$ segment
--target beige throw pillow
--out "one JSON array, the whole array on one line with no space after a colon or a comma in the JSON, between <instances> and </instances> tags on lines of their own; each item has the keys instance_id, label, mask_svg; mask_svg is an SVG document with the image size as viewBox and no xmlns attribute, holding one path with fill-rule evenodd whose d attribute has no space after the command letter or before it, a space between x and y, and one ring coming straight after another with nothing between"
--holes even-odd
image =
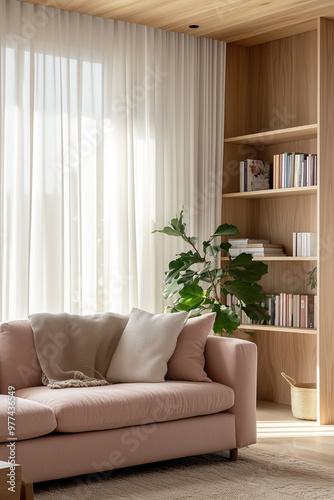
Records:
<instances>
[{"instance_id":1,"label":"beige throw pillow","mask_svg":"<svg viewBox=\"0 0 334 500\"><path fill-rule=\"evenodd\" d=\"M106 377L110 382L163 382L167 371L167 363L174 351L177 343L177 338L181 331L187 318L187 313L185 312L162 314L152 314L133 307L129 320L124 330L110 364Z\"/></svg>"},{"instance_id":2,"label":"beige throw pillow","mask_svg":"<svg viewBox=\"0 0 334 500\"><path fill-rule=\"evenodd\" d=\"M214 324L216 313L210 313L202 316L191 318L186 323L177 339L177 346L173 354L168 363L168 371L166 376L166 380L180 380L200 382L211 382L204 369L205 365L205 358L204 354L207 338Z\"/></svg>"}]
</instances>

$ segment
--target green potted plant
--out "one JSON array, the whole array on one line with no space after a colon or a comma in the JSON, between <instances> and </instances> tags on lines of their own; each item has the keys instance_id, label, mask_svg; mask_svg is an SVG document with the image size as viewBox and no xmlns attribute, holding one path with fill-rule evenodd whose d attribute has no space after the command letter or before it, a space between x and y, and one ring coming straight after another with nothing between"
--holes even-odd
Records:
<instances>
[{"instance_id":1,"label":"green potted plant","mask_svg":"<svg viewBox=\"0 0 334 500\"><path fill-rule=\"evenodd\" d=\"M222 237L236 236L240 233L236 226L225 224L220 225L209 239L202 242L201 249L198 244L198 238L187 235L187 227L183 220L183 208L178 216L172 219L169 224L162 229L154 231L168 235L182 238L190 247L190 251L177 254L176 259L171 261L164 280L166 287L164 291L164 298L168 299L175 296L174 302L166 308L172 312L183 311L189 312L191 316L199 315L204 312L216 312L216 317L213 329L215 333L221 335L226 334L230 336L240 325L240 316L234 307L225 305L226 300L225 296L229 294L236 297L239 301L239 308L245 312L247 316L256 321L263 322L270 319L266 307L261 304L265 298L262 292L262 288L258 283L262 276L267 273L268 266L262 262L253 260L252 255L243 253L232 260L230 256L229 260L224 267L214 268L214 259L222 251L228 254L230 243L221 243ZM218 244L213 242L219 238Z\"/></svg>"}]
</instances>

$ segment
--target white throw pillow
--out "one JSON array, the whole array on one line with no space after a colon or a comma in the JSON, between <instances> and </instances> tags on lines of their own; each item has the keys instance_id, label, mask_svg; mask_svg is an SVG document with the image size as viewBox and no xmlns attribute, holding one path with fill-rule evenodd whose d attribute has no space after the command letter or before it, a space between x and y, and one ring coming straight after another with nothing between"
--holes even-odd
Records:
<instances>
[{"instance_id":1,"label":"white throw pillow","mask_svg":"<svg viewBox=\"0 0 334 500\"><path fill-rule=\"evenodd\" d=\"M106 377L110 382L163 382L167 371L167 363L173 354L177 342L177 338L181 331L187 318L188 314L185 312L162 314L153 314L134 308L131 312L129 320L123 332L109 366Z\"/></svg>"}]
</instances>

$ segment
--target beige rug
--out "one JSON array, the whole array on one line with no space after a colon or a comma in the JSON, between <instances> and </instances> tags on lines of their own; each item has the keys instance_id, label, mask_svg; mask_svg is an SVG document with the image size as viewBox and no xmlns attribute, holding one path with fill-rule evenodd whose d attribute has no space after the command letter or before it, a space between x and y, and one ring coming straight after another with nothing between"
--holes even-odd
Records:
<instances>
[{"instance_id":1,"label":"beige rug","mask_svg":"<svg viewBox=\"0 0 334 500\"><path fill-rule=\"evenodd\" d=\"M118 470L110 472L36 484L34 488L36 500L209 500L295 500L321 500L334 498L334 469L323 467L294 459L257 451L251 448L245 448L239 451L239 458L237 462L229 462L227 453L219 453L170 461Z\"/></svg>"}]
</instances>

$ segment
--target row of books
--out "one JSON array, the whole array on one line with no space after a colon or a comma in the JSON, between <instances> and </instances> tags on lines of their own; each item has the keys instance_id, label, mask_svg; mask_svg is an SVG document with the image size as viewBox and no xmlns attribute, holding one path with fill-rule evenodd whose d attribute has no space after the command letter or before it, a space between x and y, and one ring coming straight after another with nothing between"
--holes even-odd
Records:
<instances>
[{"instance_id":1,"label":"row of books","mask_svg":"<svg viewBox=\"0 0 334 500\"><path fill-rule=\"evenodd\" d=\"M268 325L283 326L301 328L317 328L317 295L280 293L276 294L267 295L263 305L266 305L271 319L267 323ZM226 305L234 307L236 313L240 315L240 320L242 324L257 324L257 322L250 319L240 307L240 301L235 297L227 294Z\"/></svg>"},{"instance_id":2,"label":"row of books","mask_svg":"<svg viewBox=\"0 0 334 500\"><path fill-rule=\"evenodd\" d=\"M261 190L311 186L317 185L317 155L304 153L292 152L273 155L273 163L272 168L269 161L250 159L246 159L240 162L240 181L239 188L240 192L257 191Z\"/></svg>"},{"instance_id":3,"label":"row of books","mask_svg":"<svg viewBox=\"0 0 334 500\"><path fill-rule=\"evenodd\" d=\"M309 154L293 152L288 152L286 153L273 155L273 189L310 186L317 185L317 154Z\"/></svg>"},{"instance_id":4,"label":"row of books","mask_svg":"<svg viewBox=\"0 0 334 500\"><path fill-rule=\"evenodd\" d=\"M317 233L309 232L293 232L293 256L317 256Z\"/></svg>"},{"instance_id":5,"label":"row of books","mask_svg":"<svg viewBox=\"0 0 334 500\"><path fill-rule=\"evenodd\" d=\"M263 239L237 238L232 238L227 241L232 245L229 251L231 258L235 258L237 256L242 253L248 253L254 256L262 257L267 256L285 256L282 245L276 244L271 244L269 240Z\"/></svg>"}]
</instances>

